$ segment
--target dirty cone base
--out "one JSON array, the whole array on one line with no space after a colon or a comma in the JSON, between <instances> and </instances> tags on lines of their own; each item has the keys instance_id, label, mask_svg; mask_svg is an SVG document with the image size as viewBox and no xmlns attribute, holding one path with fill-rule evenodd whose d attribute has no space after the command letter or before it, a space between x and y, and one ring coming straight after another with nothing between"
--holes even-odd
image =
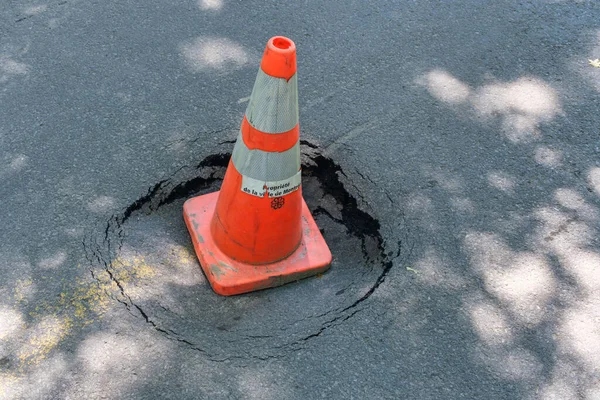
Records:
<instances>
[{"instance_id":1,"label":"dirty cone base","mask_svg":"<svg viewBox=\"0 0 600 400\"><path fill-rule=\"evenodd\" d=\"M260 265L253 265L238 262L225 255L212 240L210 229L210 224L218 198L219 192L216 192L192 198L185 202L183 214L186 225L190 233L196 254L203 270L214 291L221 295L234 295L278 286L324 272L328 269L332 259L331 253L320 232L304 200L302 200L302 224L303 236L300 245L290 256L278 262Z\"/></svg>"}]
</instances>

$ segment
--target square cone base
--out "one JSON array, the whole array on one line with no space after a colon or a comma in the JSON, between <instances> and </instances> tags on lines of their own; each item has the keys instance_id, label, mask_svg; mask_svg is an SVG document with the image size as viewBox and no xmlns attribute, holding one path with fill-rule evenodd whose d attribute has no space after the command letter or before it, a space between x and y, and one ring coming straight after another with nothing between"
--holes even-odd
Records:
<instances>
[{"instance_id":1,"label":"square cone base","mask_svg":"<svg viewBox=\"0 0 600 400\"><path fill-rule=\"evenodd\" d=\"M202 268L214 291L222 296L234 295L278 286L324 272L329 268L332 260L332 255L303 199L302 203L302 222L303 236L300 244L296 251L286 258L278 262L268 264L254 265L239 262L230 258L223 253L212 239L210 227L219 192L216 192L192 198L184 202L184 219L192 239L195 251Z\"/></svg>"}]
</instances>

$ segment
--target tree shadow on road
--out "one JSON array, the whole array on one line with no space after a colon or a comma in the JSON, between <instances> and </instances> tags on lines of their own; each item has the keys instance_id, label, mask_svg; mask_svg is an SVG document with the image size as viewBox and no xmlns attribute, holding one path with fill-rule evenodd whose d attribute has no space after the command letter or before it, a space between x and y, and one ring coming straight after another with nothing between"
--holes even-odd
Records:
<instances>
[{"instance_id":1,"label":"tree shadow on road","mask_svg":"<svg viewBox=\"0 0 600 400\"><path fill-rule=\"evenodd\" d=\"M28 124L17 124L12 138L0 137L6 146L0 176L15 193L5 197L11 206L21 205L22 217L1 256L6 278L0 315L0 396L48 398L106 397L111 398L314 398L317 392L331 397L400 398L596 398L600 392L600 249L598 242L600 179L598 140L598 76L586 60L598 57L598 6L591 3L464 2L460 4L329 4L265 6L263 18L275 34L283 33L295 39L299 52L302 134L345 171L344 187L357 201L358 207L381 223L382 238L389 247L408 234L412 253L398 259L370 297L351 318L346 313L332 324L327 315L317 318L316 333L300 345L258 358L251 350L234 361L203 352L201 343L186 343L185 335L169 333L170 325L153 326L148 316L129 304L115 281L126 282L132 295L161 268L136 255L111 261L119 279L92 267L83 247L84 234L97 220L108 221L162 180L178 176L234 138L267 33L262 24L242 24L255 8L224 2L200 1L191 12L181 6L77 5L70 12L78 18L45 21L67 39L60 46L40 34L0 53L0 85L17 96L5 102L6 110L37 124L27 139ZM206 342L215 343L244 316L228 314L232 306L267 308L271 294L219 299L224 315L206 331ZM154 292L156 303L209 290L198 270ZM24 151L28 140L42 142L47 152L71 156L68 167ZM175 264L196 262L178 241L164 248ZM314 290L332 285L325 278L299 283ZM51 100L48 109L36 109L31 93ZM32 24L46 15L40 10L15 24ZM61 57L44 58L43 46L62 50ZM19 177L32 177L23 186L34 196L18 193ZM47 208L54 216L37 223L39 210ZM73 217L62 215L71 201L78 208ZM195 319L191 308L182 307L182 319ZM107 233L98 228L93 236L101 242Z\"/></svg>"}]
</instances>

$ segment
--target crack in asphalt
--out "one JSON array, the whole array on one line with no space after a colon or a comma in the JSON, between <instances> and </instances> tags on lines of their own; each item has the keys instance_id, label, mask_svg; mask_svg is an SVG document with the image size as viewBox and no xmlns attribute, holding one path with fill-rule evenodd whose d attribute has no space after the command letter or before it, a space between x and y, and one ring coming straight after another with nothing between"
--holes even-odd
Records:
<instances>
[{"instance_id":1,"label":"crack in asphalt","mask_svg":"<svg viewBox=\"0 0 600 400\"><path fill-rule=\"evenodd\" d=\"M90 272L92 277L97 283L99 288L101 288L100 279L97 275L93 267L95 258L97 262L103 265L103 270L109 278L118 288L121 295L125 300L120 299L108 293L109 296L124 306L133 316L138 317L132 310L132 306L144 320L148 324L155 330L160 333L166 338L186 345L190 348L203 354L208 357L211 361L220 362L225 360L216 357L188 340L182 338L180 334L171 329L163 329L157 323L153 321L140 305L136 304L126 292L123 285L111 270L112 258L108 255L108 260L104 260L102 255L99 251L92 249L88 249L85 240L82 241L87 260L90 264ZM106 243L110 243L110 239L105 236ZM89 257L91 253L93 256Z\"/></svg>"},{"instance_id":2,"label":"crack in asphalt","mask_svg":"<svg viewBox=\"0 0 600 400\"><path fill-rule=\"evenodd\" d=\"M320 185L324 195L331 195L341 207L341 218L336 218L322 206L318 206L312 211L314 215L324 214L332 220L345 226L349 234L361 239L361 251L366 261L372 261L380 265L382 269L375 281L365 293L351 304L310 317L321 318L333 312L338 314L321 323L318 329L298 339L276 346L271 346L272 351L286 348L291 351L301 350L307 342L320 336L329 329L340 325L364 309L360 305L370 298L385 280L394 265L394 260L402 254L403 243L398 239L396 252L386 252L386 244L381 233L381 226L378 220L358 207L356 198L348 192L339 176L347 177L339 164L315 151L307 156L310 163L303 163L302 169L304 175L316 178ZM141 306L133 301L116 275L112 271L113 260L111 256L113 245L110 235L111 231L116 233L119 251L124 239L123 224L137 211L145 210L150 213L165 205L190 196L208 187L216 181L221 180L230 158L230 153L218 153L207 156L195 168L201 175L171 186L171 181L183 167L167 178L150 187L146 193L128 206L119 214L112 216L106 223L103 240L108 252L106 256L102 254L94 239L95 249L83 243L93 279L99 281L93 268L95 262L100 263L108 277L118 287L120 296L111 296L127 308L131 314L134 308L145 323L164 336L201 353L212 361L221 362L236 359L251 359L265 360L285 357L287 354L264 354L258 355L247 352L243 355L231 355L227 357L218 357L183 337L172 329L164 328L157 324ZM269 338L269 335L241 335L249 341L259 338ZM318 150L318 146L302 139L301 144L311 149ZM368 239L374 241L374 251L368 249ZM360 193L358 188L353 185L365 205L370 206ZM363 180L372 181L357 171ZM228 145L236 141L225 141ZM386 192L389 200L394 202Z\"/></svg>"}]
</instances>

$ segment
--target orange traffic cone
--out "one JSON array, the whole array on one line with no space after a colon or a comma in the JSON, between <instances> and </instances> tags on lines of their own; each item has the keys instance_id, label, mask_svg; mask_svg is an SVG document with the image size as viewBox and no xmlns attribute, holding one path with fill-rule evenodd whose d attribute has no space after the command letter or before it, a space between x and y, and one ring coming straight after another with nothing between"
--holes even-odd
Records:
<instances>
[{"instance_id":1,"label":"orange traffic cone","mask_svg":"<svg viewBox=\"0 0 600 400\"><path fill-rule=\"evenodd\" d=\"M277 286L323 272L328 269L332 259L331 253L302 197L301 186L298 104L295 43L284 37L273 37L268 41L244 118L220 191L189 199L184 204L184 218L201 265L215 292L222 295L232 295Z\"/></svg>"}]
</instances>

